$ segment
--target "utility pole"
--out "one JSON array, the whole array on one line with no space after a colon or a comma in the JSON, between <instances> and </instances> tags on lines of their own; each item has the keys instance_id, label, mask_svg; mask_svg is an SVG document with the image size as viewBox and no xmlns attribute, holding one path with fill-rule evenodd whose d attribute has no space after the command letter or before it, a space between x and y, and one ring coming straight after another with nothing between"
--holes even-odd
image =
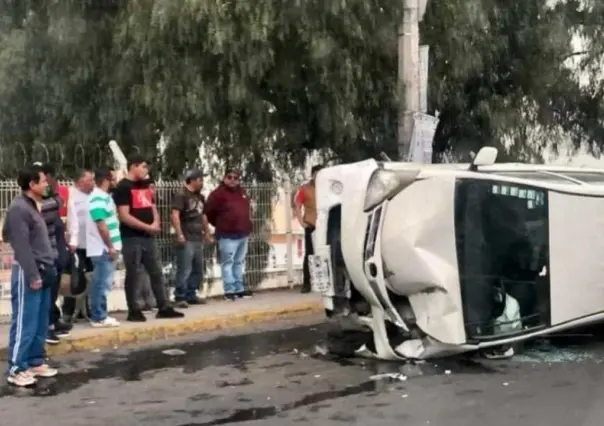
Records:
<instances>
[{"instance_id":1,"label":"utility pole","mask_svg":"<svg viewBox=\"0 0 604 426\"><path fill-rule=\"evenodd\" d=\"M399 96L404 93L403 106L399 107L398 128L398 146L399 160L406 161L409 155L413 131L414 113L419 110L419 0L404 0L404 11L403 20L399 27L398 38L398 82Z\"/></svg>"},{"instance_id":2,"label":"utility pole","mask_svg":"<svg viewBox=\"0 0 604 426\"><path fill-rule=\"evenodd\" d=\"M404 93L403 106L399 108L397 140L398 138L398 145L399 160L406 161L409 157L414 124L414 115L420 111L420 68L419 23L422 19L426 9L427 0L404 0L404 15L398 31L398 85L399 95Z\"/></svg>"}]
</instances>

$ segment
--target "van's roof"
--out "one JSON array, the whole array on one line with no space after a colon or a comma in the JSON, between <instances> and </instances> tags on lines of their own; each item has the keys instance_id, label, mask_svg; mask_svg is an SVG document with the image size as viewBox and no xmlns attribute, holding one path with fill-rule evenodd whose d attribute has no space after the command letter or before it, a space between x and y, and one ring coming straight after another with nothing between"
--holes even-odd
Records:
<instances>
[{"instance_id":1,"label":"van's roof","mask_svg":"<svg viewBox=\"0 0 604 426\"><path fill-rule=\"evenodd\" d=\"M486 174L514 178L543 183L545 181L558 184L577 185L604 186L604 169L581 167L558 165L540 165L520 163L501 163L492 165L479 167L477 171L471 173ZM422 173L429 175L433 173L440 175L445 175L450 173L454 175L460 174L467 175L471 164L452 163L446 164L423 164L400 162L386 162L383 166L387 169L400 170L417 169L421 169Z\"/></svg>"}]
</instances>

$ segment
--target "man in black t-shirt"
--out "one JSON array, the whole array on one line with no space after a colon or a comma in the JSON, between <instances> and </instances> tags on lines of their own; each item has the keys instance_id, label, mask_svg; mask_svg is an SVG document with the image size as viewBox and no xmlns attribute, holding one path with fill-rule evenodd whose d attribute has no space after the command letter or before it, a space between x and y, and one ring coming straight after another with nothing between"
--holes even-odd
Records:
<instances>
[{"instance_id":1,"label":"man in black t-shirt","mask_svg":"<svg viewBox=\"0 0 604 426\"><path fill-rule=\"evenodd\" d=\"M117 209L123 247L122 252L126 271L125 284L125 290L128 309L128 321L143 323L146 319L137 303L138 272L141 265L145 268L149 277L153 293L158 306L157 318L179 318L185 315L174 310L169 304L167 299L156 245L154 237L161 231L160 217L155 203L153 191L147 178L148 174L148 163L141 155L133 155L127 161L128 173L126 177L120 181L114 191L113 196Z\"/></svg>"},{"instance_id":2,"label":"man in black t-shirt","mask_svg":"<svg viewBox=\"0 0 604 426\"><path fill-rule=\"evenodd\" d=\"M185 308L191 304L195 305L202 304L203 300L198 298L196 292L200 285L203 275L203 240L210 241L207 219L203 213L205 198L201 193L203 186L203 174L201 170L193 169L185 172L185 183L182 189L175 193L172 202L171 224L175 233L176 255L176 264L177 268L176 275L175 298L178 307Z\"/></svg>"}]
</instances>

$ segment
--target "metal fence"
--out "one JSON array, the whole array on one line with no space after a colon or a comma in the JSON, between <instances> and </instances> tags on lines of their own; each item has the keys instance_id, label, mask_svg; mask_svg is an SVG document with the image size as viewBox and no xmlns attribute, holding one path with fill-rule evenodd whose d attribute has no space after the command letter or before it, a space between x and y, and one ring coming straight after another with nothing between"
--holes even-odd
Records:
<instances>
[{"instance_id":1,"label":"metal fence","mask_svg":"<svg viewBox=\"0 0 604 426\"><path fill-rule=\"evenodd\" d=\"M292 193L290 183L280 184L254 184L246 187L253 209L253 230L249 240L249 247L245 267L246 285L251 291L268 288L287 287L300 281L303 253L303 231L293 219L291 208ZM172 196L183 186L181 181L158 181L155 188L157 205L162 219L162 231L157 240L160 249L162 265L167 286L173 286L173 279L175 274L173 244L169 221ZM8 244L0 241L0 322L6 322L10 315L10 269L12 262L12 253ZM216 244L207 244L205 248L205 271L202 289L205 295L214 296L222 294L222 282L220 278L220 268L216 258ZM0 180L0 225L12 199L20 192L15 181ZM123 271L118 271L114 285L113 297L117 302L110 303L114 310L125 308L125 300L123 292ZM207 197L212 188L208 187L203 191ZM69 186L72 182L60 182Z\"/></svg>"}]
</instances>

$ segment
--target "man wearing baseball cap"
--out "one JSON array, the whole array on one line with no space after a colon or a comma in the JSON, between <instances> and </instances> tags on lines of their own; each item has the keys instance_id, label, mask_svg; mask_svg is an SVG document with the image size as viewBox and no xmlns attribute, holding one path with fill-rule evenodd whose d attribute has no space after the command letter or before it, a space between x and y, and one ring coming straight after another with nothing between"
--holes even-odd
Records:
<instances>
[{"instance_id":1,"label":"man wearing baseball cap","mask_svg":"<svg viewBox=\"0 0 604 426\"><path fill-rule=\"evenodd\" d=\"M225 299L233 301L243 297L251 297L251 292L245 290L244 281L244 266L248 248L248 237L252 230L251 211L251 204L248 194L241 185L240 174L239 170L228 167L220 185L212 191L207 200L204 212L208 220L215 228L216 239L218 244L218 256L220 260Z\"/></svg>"},{"instance_id":2,"label":"man wearing baseball cap","mask_svg":"<svg viewBox=\"0 0 604 426\"><path fill-rule=\"evenodd\" d=\"M172 202L171 223L175 234L176 256L176 270L175 301L180 308L186 308L190 305L197 305L205 303L198 297L196 292L199 288L203 277L203 242L211 240L207 219L204 213L205 199L201 192L204 184L202 171L198 169L190 169L185 172L183 187L174 194Z\"/></svg>"}]
</instances>

